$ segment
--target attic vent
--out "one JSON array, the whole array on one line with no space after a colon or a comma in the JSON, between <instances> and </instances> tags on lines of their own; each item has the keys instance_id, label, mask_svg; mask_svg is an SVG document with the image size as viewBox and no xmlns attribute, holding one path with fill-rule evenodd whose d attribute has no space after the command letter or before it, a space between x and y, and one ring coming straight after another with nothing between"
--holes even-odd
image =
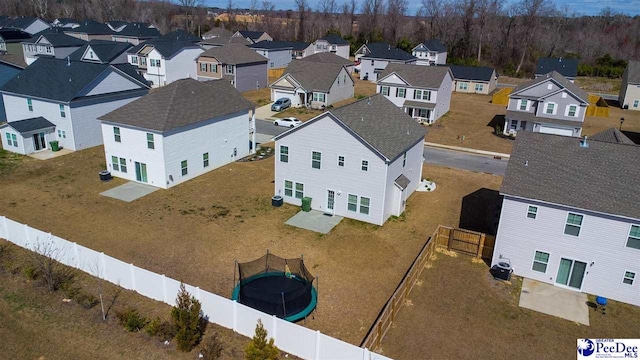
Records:
<instances>
[{"instance_id":1,"label":"attic vent","mask_svg":"<svg viewBox=\"0 0 640 360\"><path fill-rule=\"evenodd\" d=\"M587 136L584 136L582 140L580 142L580 147L584 148L588 148L589 146L589 144L587 142Z\"/></svg>"}]
</instances>

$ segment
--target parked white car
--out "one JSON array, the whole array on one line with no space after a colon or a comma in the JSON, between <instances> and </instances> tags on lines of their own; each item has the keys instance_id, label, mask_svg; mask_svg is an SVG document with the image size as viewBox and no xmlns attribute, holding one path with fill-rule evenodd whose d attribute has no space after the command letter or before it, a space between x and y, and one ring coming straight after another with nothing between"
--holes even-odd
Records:
<instances>
[{"instance_id":1,"label":"parked white car","mask_svg":"<svg viewBox=\"0 0 640 360\"><path fill-rule=\"evenodd\" d=\"M274 121L274 126L279 126L291 128L301 125L302 123L300 120L294 117L289 117L280 119Z\"/></svg>"}]
</instances>

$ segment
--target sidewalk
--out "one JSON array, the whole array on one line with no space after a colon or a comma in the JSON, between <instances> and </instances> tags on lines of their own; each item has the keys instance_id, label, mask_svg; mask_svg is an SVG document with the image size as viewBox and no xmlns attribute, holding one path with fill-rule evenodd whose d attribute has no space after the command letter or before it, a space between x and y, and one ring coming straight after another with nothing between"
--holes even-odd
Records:
<instances>
[{"instance_id":1,"label":"sidewalk","mask_svg":"<svg viewBox=\"0 0 640 360\"><path fill-rule=\"evenodd\" d=\"M500 153L487 151L468 148L455 146L444 145L435 143L427 142L425 140L424 145L429 147L438 148L457 151L472 153L480 155L489 156L500 159L504 159L508 160L510 158L510 154Z\"/></svg>"}]
</instances>

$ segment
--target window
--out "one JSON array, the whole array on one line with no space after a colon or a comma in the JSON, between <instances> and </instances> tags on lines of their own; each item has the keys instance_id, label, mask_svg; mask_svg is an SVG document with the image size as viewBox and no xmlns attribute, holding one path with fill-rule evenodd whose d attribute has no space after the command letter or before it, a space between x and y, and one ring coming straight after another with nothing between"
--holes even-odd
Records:
<instances>
[{"instance_id":1,"label":"window","mask_svg":"<svg viewBox=\"0 0 640 360\"><path fill-rule=\"evenodd\" d=\"M218 71L218 65L216 64L210 64L210 72L215 73L219 72Z\"/></svg>"},{"instance_id":2,"label":"window","mask_svg":"<svg viewBox=\"0 0 640 360\"><path fill-rule=\"evenodd\" d=\"M547 86L548 91L549 90L552 90L553 88L553 86L550 82Z\"/></svg>"},{"instance_id":3,"label":"window","mask_svg":"<svg viewBox=\"0 0 640 360\"><path fill-rule=\"evenodd\" d=\"M396 91L396 97L406 98L405 97L406 89L404 88L397 88Z\"/></svg>"},{"instance_id":4,"label":"window","mask_svg":"<svg viewBox=\"0 0 640 360\"><path fill-rule=\"evenodd\" d=\"M475 91L478 92L482 92L484 87L483 84L475 84Z\"/></svg>"},{"instance_id":5,"label":"window","mask_svg":"<svg viewBox=\"0 0 640 360\"><path fill-rule=\"evenodd\" d=\"M304 196L304 184L300 183L296 183L295 186L295 198L302 199Z\"/></svg>"},{"instance_id":6,"label":"window","mask_svg":"<svg viewBox=\"0 0 640 360\"><path fill-rule=\"evenodd\" d=\"M209 153L204 153L203 156L203 167L205 167L205 168L209 166Z\"/></svg>"},{"instance_id":7,"label":"window","mask_svg":"<svg viewBox=\"0 0 640 360\"><path fill-rule=\"evenodd\" d=\"M417 116L421 118L428 119L430 119L430 110L426 109L415 109L414 112L415 115L417 111Z\"/></svg>"},{"instance_id":8,"label":"window","mask_svg":"<svg viewBox=\"0 0 640 360\"><path fill-rule=\"evenodd\" d=\"M114 156L112 156L112 169L115 171L119 171L119 161L118 157Z\"/></svg>"},{"instance_id":9,"label":"window","mask_svg":"<svg viewBox=\"0 0 640 360\"><path fill-rule=\"evenodd\" d=\"M414 99L431 101L431 91L427 90L415 90L414 93Z\"/></svg>"},{"instance_id":10,"label":"window","mask_svg":"<svg viewBox=\"0 0 640 360\"><path fill-rule=\"evenodd\" d=\"M57 130L58 137L61 138L66 138L66 132L63 130Z\"/></svg>"},{"instance_id":11,"label":"window","mask_svg":"<svg viewBox=\"0 0 640 360\"><path fill-rule=\"evenodd\" d=\"M293 197L293 182L288 180L285 180L284 182L284 186L285 196L291 197L292 195Z\"/></svg>"},{"instance_id":12,"label":"window","mask_svg":"<svg viewBox=\"0 0 640 360\"><path fill-rule=\"evenodd\" d=\"M521 121L520 124L520 129L522 130L526 130L527 121Z\"/></svg>"},{"instance_id":13,"label":"window","mask_svg":"<svg viewBox=\"0 0 640 360\"><path fill-rule=\"evenodd\" d=\"M312 168L319 169L321 168L321 154L322 153L313 151L312 154Z\"/></svg>"},{"instance_id":14,"label":"window","mask_svg":"<svg viewBox=\"0 0 640 360\"><path fill-rule=\"evenodd\" d=\"M459 85L459 89L462 90L467 90L468 88L468 83L464 82L460 82Z\"/></svg>"},{"instance_id":15,"label":"window","mask_svg":"<svg viewBox=\"0 0 640 360\"><path fill-rule=\"evenodd\" d=\"M125 158L120 158L120 171L124 173L127 173L127 167Z\"/></svg>"},{"instance_id":16,"label":"window","mask_svg":"<svg viewBox=\"0 0 640 360\"><path fill-rule=\"evenodd\" d=\"M343 84L346 84L346 75L343 75Z\"/></svg>"},{"instance_id":17,"label":"window","mask_svg":"<svg viewBox=\"0 0 640 360\"><path fill-rule=\"evenodd\" d=\"M63 104L59 104L59 106L60 116L63 118L67 117L66 116L65 109Z\"/></svg>"},{"instance_id":18,"label":"window","mask_svg":"<svg viewBox=\"0 0 640 360\"><path fill-rule=\"evenodd\" d=\"M528 206L527 217L532 219L536 219L537 215L537 211L539 209L535 206Z\"/></svg>"},{"instance_id":19,"label":"window","mask_svg":"<svg viewBox=\"0 0 640 360\"><path fill-rule=\"evenodd\" d=\"M227 64L225 70L227 74L234 74L234 66L230 64Z\"/></svg>"},{"instance_id":20,"label":"window","mask_svg":"<svg viewBox=\"0 0 640 360\"><path fill-rule=\"evenodd\" d=\"M628 238L626 246L630 248L640 249L640 226L638 225L632 225L630 229ZM14 142L14 146L17 146L17 143Z\"/></svg>"},{"instance_id":21,"label":"window","mask_svg":"<svg viewBox=\"0 0 640 360\"><path fill-rule=\"evenodd\" d=\"M371 66L374 66L374 60L371 60Z\"/></svg>"},{"instance_id":22,"label":"window","mask_svg":"<svg viewBox=\"0 0 640 360\"><path fill-rule=\"evenodd\" d=\"M407 153L405 152L404 151L403 158L403 169L406 165Z\"/></svg>"},{"instance_id":23,"label":"window","mask_svg":"<svg viewBox=\"0 0 640 360\"><path fill-rule=\"evenodd\" d=\"M147 145L148 149L153 149L155 148L154 143L154 136L152 133L148 133L146 134L147 140Z\"/></svg>"},{"instance_id":24,"label":"window","mask_svg":"<svg viewBox=\"0 0 640 360\"><path fill-rule=\"evenodd\" d=\"M634 100L633 105L634 108L638 108L640 105L640 100Z\"/></svg>"},{"instance_id":25,"label":"window","mask_svg":"<svg viewBox=\"0 0 640 360\"><path fill-rule=\"evenodd\" d=\"M182 176L184 176L188 174L188 161L186 160L182 161L181 162L181 172Z\"/></svg>"},{"instance_id":26,"label":"window","mask_svg":"<svg viewBox=\"0 0 640 360\"><path fill-rule=\"evenodd\" d=\"M274 62L270 62L270 67L273 68L275 67L275 63Z\"/></svg>"},{"instance_id":27,"label":"window","mask_svg":"<svg viewBox=\"0 0 640 360\"><path fill-rule=\"evenodd\" d=\"M345 157L343 156L338 156L338 166L340 167L344 167L345 159Z\"/></svg>"},{"instance_id":28,"label":"window","mask_svg":"<svg viewBox=\"0 0 640 360\"><path fill-rule=\"evenodd\" d=\"M635 276L635 273L629 271L625 271L623 282L624 284L633 285L634 280Z\"/></svg>"},{"instance_id":29,"label":"window","mask_svg":"<svg viewBox=\"0 0 640 360\"><path fill-rule=\"evenodd\" d=\"M364 171L368 171L368 161L364 160L362 160L361 166L361 170Z\"/></svg>"},{"instance_id":30,"label":"window","mask_svg":"<svg viewBox=\"0 0 640 360\"><path fill-rule=\"evenodd\" d=\"M140 60L140 65L142 66L146 66L146 57L141 57Z\"/></svg>"},{"instance_id":31,"label":"window","mask_svg":"<svg viewBox=\"0 0 640 360\"><path fill-rule=\"evenodd\" d=\"M357 211L357 204L358 198L356 195L350 194L348 196L348 205L347 209L354 212Z\"/></svg>"},{"instance_id":32,"label":"window","mask_svg":"<svg viewBox=\"0 0 640 360\"><path fill-rule=\"evenodd\" d=\"M18 147L17 136L16 134L11 134L12 145L15 147Z\"/></svg>"},{"instance_id":33,"label":"window","mask_svg":"<svg viewBox=\"0 0 640 360\"><path fill-rule=\"evenodd\" d=\"M289 153L289 151L288 146L280 146L280 162L288 163Z\"/></svg>"},{"instance_id":34,"label":"window","mask_svg":"<svg viewBox=\"0 0 640 360\"><path fill-rule=\"evenodd\" d=\"M567 219L564 233L568 235L577 236L579 236L581 225L582 225L583 215L576 214L572 213L569 213Z\"/></svg>"},{"instance_id":35,"label":"window","mask_svg":"<svg viewBox=\"0 0 640 360\"><path fill-rule=\"evenodd\" d=\"M137 56L132 56L131 59L131 63L134 64L138 64L138 60Z\"/></svg>"},{"instance_id":36,"label":"window","mask_svg":"<svg viewBox=\"0 0 640 360\"><path fill-rule=\"evenodd\" d=\"M27 99L28 110L31 111L33 111L33 108L32 99Z\"/></svg>"},{"instance_id":37,"label":"window","mask_svg":"<svg viewBox=\"0 0 640 360\"><path fill-rule=\"evenodd\" d=\"M325 93L320 93L314 92L313 95L313 101L316 102L320 102L324 103L325 101Z\"/></svg>"},{"instance_id":38,"label":"window","mask_svg":"<svg viewBox=\"0 0 640 360\"><path fill-rule=\"evenodd\" d=\"M555 110L555 104L553 103L547 103L546 109L545 113L548 114L554 114Z\"/></svg>"},{"instance_id":39,"label":"window","mask_svg":"<svg viewBox=\"0 0 640 360\"><path fill-rule=\"evenodd\" d=\"M207 64L205 63L200 63L200 71L202 72L206 72L207 70Z\"/></svg>"},{"instance_id":40,"label":"window","mask_svg":"<svg viewBox=\"0 0 640 360\"><path fill-rule=\"evenodd\" d=\"M115 142L121 142L120 128L118 127L114 127L113 130L114 134L114 138Z\"/></svg>"},{"instance_id":41,"label":"window","mask_svg":"<svg viewBox=\"0 0 640 360\"><path fill-rule=\"evenodd\" d=\"M524 99L521 99L520 102L520 108L518 108L522 111L526 111L528 106L528 100Z\"/></svg>"},{"instance_id":42,"label":"window","mask_svg":"<svg viewBox=\"0 0 640 360\"><path fill-rule=\"evenodd\" d=\"M389 87L387 86L381 86L381 92L384 96L388 96L389 94Z\"/></svg>"},{"instance_id":43,"label":"window","mask_svg":"<svg viewBox=\"0 0 640 360\"><path fill-rule=\"evenodd\" d=\"M365 197L361 197L360 200L360 213L363 214L367 215L369 214L370 200L370 199Z\"/></svg>"},{"instance_id":44,"label":"window","mask_svg":"<svg viewBox=\"0 0 640 360\"><path fill-rule=\"evenodd\" d=\"M538 251L536 251L535 254L532 269L534 271L545 273L546 271L549 260L549 254L544 252Z\"/></svg>"},{"instance_id":45,"label":"window","mask_svg":"<svg viewBox=\"0 0 640 360\"><path fill-rule=\"evenodd\" d=\"M518 121L516 120L511 120L510 125L510 129L515 130L517 130Z\"/></svg>"},{"instance_id":46,"label":"window","mask_svg":"<svg viewBox=\"0 0 640 360\"><path fill-rule=\"evenodd\" d=\"M577 116L577 106L575 105L571 105L568 107L568 111L567 116L573 117Z\"/></svg>"}]
</instances>

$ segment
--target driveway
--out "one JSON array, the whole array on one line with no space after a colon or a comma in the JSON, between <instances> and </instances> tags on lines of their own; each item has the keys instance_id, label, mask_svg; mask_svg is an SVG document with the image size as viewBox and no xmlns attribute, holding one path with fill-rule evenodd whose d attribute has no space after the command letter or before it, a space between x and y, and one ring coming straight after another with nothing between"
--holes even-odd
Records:
<instances>
[{"instance_id":1,"label":"driveway","mask_svg":"<svg viewBox=\"0 0 640 360\"><path fill-rule=\"evenodd\" d=\"M451 150L428 147L424 146L424 163L442 166L467 170L475 172L486 173L502 176L506 175L505 174L508 161L495 159L489 156Z\"/></svg>"},{"instance_id":2,"label":"driveway","mask_svg":"<svg viewBox=\"0 0 640 360\"><path fill-rule=\"evenodd\" d=\"M268 104L257 108L255 113L256 119L260 119L265 120L273 119L274 115L278 113L277 112L271 111L271 108L272 102Z\"/></svg>"}]
</instances>

